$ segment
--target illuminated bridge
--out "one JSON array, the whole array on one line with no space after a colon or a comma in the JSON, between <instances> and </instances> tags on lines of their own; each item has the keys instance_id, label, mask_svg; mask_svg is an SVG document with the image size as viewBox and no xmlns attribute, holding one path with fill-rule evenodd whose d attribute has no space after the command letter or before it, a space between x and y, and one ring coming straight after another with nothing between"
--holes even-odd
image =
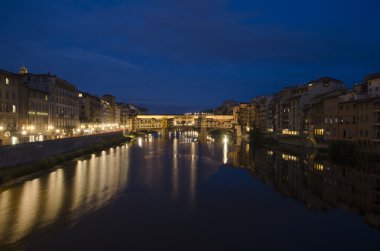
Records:
<instances>
[{"instance_id":1,"label":"illuminated bridge","mask_svg":"<svg viewBox=\"0 0 380 251\"><path fill-rule=\"evenodd\" d=\"M126 126L127 129L132 132L136 132L144 130L153 131L157 131L159 132L173 130L195 130L199 132L201 137L207 137L208 133L218 130L228 131L234 136L239 136L240 132L240 127L235 122L234 115L222 115L200 114L196 114L192 115L138 115L132 118L128 119Z\"/></svg>"}]
</instances>

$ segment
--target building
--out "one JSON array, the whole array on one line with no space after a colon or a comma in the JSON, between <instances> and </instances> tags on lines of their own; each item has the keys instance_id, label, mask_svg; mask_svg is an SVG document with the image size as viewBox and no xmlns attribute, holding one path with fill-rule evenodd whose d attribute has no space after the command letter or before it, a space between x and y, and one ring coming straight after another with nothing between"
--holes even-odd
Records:
<instances>
[{"instance_id":1,"label":"building","mask_svg":"<svg viewBox=\"0 0 380 251\"><path fill-rule=\"evenodd\" d=\"M306 119L308 122L309 135L310 135L323 140L327 136L331 134L335 135L337 130L337 129L333 127L335 119L338 122L338 116L336 116L338 113L338 104L345 96L347 101L352 95L344 95L348 92L345 89L335 91L318 95L311 100L311 103L305 106Z\"/></svg>"},{"instance_id":2,"label":"building","mask_svg":"<svg viewBox=\"0 0 380 251\"><path fill-rule=\"evenodd\" d=\"M273 132L273 117L272 110L273 112L272 103L273 97L271 96L260 96L262 97L257 97L253 99L252 98L251 104L252 112L253 116L252 125L253 128L258 129L263 132Z\"/></svg>"},{"instance_id":3,"label":"building","mask_svg":"<svg viewBox=\"0 0 380 251\"><path fill-rule=\"evenodd\" d=\"M273 129L274 133L278 135L286 134L289 130L289 120L290 104L289 100L291 96L293 88L287 87L278 92L274 94L272 102Z\"/></svg>"},{"instance_id":4,"label":"building","mask_svg":"<svg viewBox=\"0 0 380 251\"><path fill-rule=\"evenodd\" d=\"M249 132L252 127L253 123L254 112L250 103L240 103L240 104L233 107L233 113L234 123L240 125L242 130L242 132Z\"/></svg>"},{"instance_id":5,"label":"building","mask_svg":"<svg viewBox=\"0 0 380 251\"><path fill-rule=\"evenodd\" d=\"M371 148L375 147L380 149L380 97L376 98L370 98L358 100L353 100L342 102L338 104L339 108L339 127L338 140L354 142L364 147Z\"/></svg>"},{"instance_id":6,"label":"building","mask_svg":"<svg viewBox=\"0 0 380 251\"><path fill-rule=\"evenodd\" d=\"M67 81L49 73L47 74L35 74L27 73L21 75L30 88L39 90L45 92L49 94L49 113L48 124L49 128L54 128L55 130L59 130L63 132L71 132L71 130L79 126L79 117L78 94L75 86Z\"/></svg>"},{"instance_id":7,"label":"building","mask_svg":"<svg viewBox=\"0 0 380 251\"><path fill-rule=\"evenodd\" d=\"M134 116L139 115L145 114L147 111L147 109L139 107L134 105L123 103L119 102L121 103L117 103L120 109L120 123L122 124L126 124L128 119Z\"/></svg>"},{"instance_id":8,"label":"building","mask_svg":"<svg viewBox=\"0 0 380 251\"><path fill-rule=\"evenodd\" d=\"M26 120L20 119L21 128L21 135L24 136L22 141L27 142L42 141L47 133L51 128L48 127L49 111L49 94L46 92L41 90L30 88L26 86L27 98L25 99L27 104L26 109L21 108L22 106L20 104L20 117L26 118Z\"/></svg>"},{"instance_id":9,"label":"building","mask_svg":"<svg viewBox=\"0 0 380 251\"><path fill-rule=\"evenodd\" d=\"M110 103L103 99L101 99L101 103L100 118L100 123L105 124L112 124L114 120L114 114L113 109Z\"/></svg>"},{"instance_id":10,"label":"building","mask_svg":"<svg viewBox=\"0 0 380 251\"><path fill-rule=\"evenodd\" d=\"M380 73L375 73L377 74L372 74L365 77L364 79L364 83L366 86L366 87L368 94L369 97L380 97Z\"/></svg>"},{"instance_id":11,"label":"building","mask_svg":"<svg viewBox=\"0 0 380 251\"><path fill-rule=\"evenodd\" d=\"M341 114L340 108L342 108L341 103L348 102L352 100L356 100L360 99L365 98L365 96L359 95L352 91L348 91L339 95L331 95L324 98L323 103L323 116L324 114L323 133L324 139L328 141L337 140L340 138L340 132L341 124L344 123L344 115Z\"/></svg>"},{"instance_id":12,"label":"building","mask_svg":"<svg viewBox=\"0 0 380 251\"><path fill-rule=\"evenodd\" d=\"M17 133L19 126L19 116L18 112L19 106L19 87L22 83L22 79L16 75L12 73L6 71L0 70L0 145L3 144L16 143L15 140L17 140Z\"/></svg>"},{"instance_id":13,"label":"building","mask_svg":"<svg viewBox=\"0 0 380 251\"><path fill-rule=\"evenodd\" d=\"M223 102L222 105L221 105L216 108L212 110L206 112L210 112L218 115L222 115L233 114L233 109L234 107L239 105L239 103L235 101L231 100L227 100Z\"/></svg>"},{"instance_id":14,"label":"building","mask_svg":"<svg viewBox=\"0 0 380 251\"><path fill-rule=\"evenodd\" d=\"M340 90L344 88L342 81L338 80L329 77L326 77L311 81L306 85L296 87L291 90L291 95L289 98L289 125L288 129L290 133L296 135L305 134L305 135L309 134L309 127L308 129L309 122L307 116L308 107L312 102L314 98L320 95L329 93Z\"/></svg>"},{"instance_id":15,"label":"building","mask_svg":"<svg viewBox=\"0 0 380 251\"><path fill-rule=\"evenodd\" d=\"M79 92L78 95L79 103L78 101L79 107L79 119L81 124L96 124L101 122L101 117L102 103L100 98L94 95L89 94L85 92Z\"/></svg>"},{"instance_id":16,"label":"building","mask_svg":"<svg viewBox=\"0 0 380 251\"><path fill-rule=\"evenodd\" d=\"M102 96L103 109L103 118L102 123L120 124L121 118L120 119L121 113L121 107L116 102L116 97L112 95L108 94Z\"/></svg>"}]
</instances>

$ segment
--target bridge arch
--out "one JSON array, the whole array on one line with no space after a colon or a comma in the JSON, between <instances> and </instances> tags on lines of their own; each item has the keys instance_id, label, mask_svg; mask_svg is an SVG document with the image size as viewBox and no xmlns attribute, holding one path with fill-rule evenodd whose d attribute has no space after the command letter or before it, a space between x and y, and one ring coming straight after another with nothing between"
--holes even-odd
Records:
<instances>
[{"instance_id":1,"label":"bridge arch","mask_svg":"<svg viewBox=\"0 0 380 251\"><path fill-rule=\"evenodd\" d=\"M227 135L229 138L233 138L235 133L234 129L230 128L210 128L206 130L208 136L210 136L216 140L221 139L225 136Z\"/></svg>"}]
</instances>

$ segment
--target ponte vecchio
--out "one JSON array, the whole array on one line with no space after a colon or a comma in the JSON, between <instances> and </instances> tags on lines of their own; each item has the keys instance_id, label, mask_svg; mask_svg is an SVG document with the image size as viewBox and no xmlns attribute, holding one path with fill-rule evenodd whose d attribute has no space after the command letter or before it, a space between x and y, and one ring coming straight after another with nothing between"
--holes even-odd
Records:
<instances>
[{"instance_id":1,"label":"ponte vecchio","mask_svg":"<svg viewBox=\"0 0 380 251\"><path fill-rule=\"evenodd\" d=\"M179 129L180 130L195 130L199 132L200 139L207 137L208 133L212 131L219 130L228 131L235 137L239 137L241 134L241 129L233 115L218 115L203 113L197 113L193 114L189 114L175 115L171 114L167 115L138 115L127 120L126 129L131 132L136 132L145 130L152 131L162 132Z\"/></svg>"}]
</instances>

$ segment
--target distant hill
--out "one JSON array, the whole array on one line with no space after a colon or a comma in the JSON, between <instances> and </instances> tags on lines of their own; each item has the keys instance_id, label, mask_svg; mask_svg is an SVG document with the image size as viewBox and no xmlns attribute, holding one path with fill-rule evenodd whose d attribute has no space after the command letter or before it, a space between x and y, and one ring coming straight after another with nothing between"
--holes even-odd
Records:
<instances>
[{"instance_id":1,"label":"distant hill","mask_svg":"<svg viewBox=\"0 0 380 251\"><path fill-rule=\"evenodd\" d=\"M208 113L213 113L218 115L231 114L233 113L233 110L232 110L234 106L239 105L239 102L238 102L231 100L226 100L219 106L213 109L208 109L201 112Z\"/></svg>"}]
</instances>

